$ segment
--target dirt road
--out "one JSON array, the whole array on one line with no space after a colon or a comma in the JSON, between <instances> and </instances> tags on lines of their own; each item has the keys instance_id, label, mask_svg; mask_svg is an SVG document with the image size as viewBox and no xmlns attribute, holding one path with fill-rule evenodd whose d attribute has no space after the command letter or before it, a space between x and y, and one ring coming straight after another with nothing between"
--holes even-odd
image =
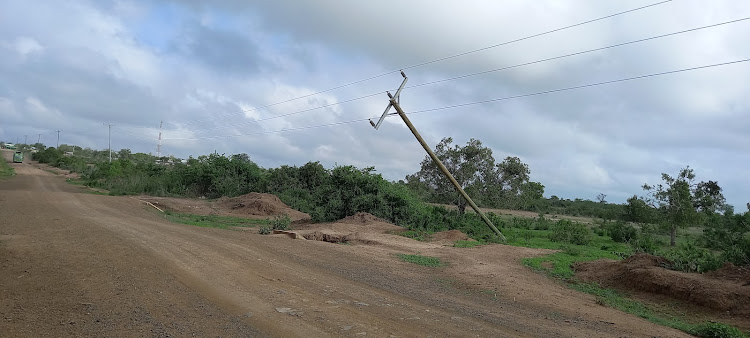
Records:
<instances>
[{"instance_id":1,"label":"dirt road","mask_svg":"<svg viewBox=\"0 0 750 338\"><path fill-rule=\"evenodd\" d=\"M209 229L170 223L153 210L134 199L87 194L82 188L66 184L62 178L25 164L13 164L18 176L0 182L0 337L81 336L361 336L394 337L457 336L578 336L651 336L678 337L684 334L596 304L593 297L573 291L521 266L518 259L544 253L538 250L497 245L463 249L418 242L345 245L258 235L251 231ZM395 254L401 252L437 256L448 262L448 267L428 268L399 261Z\"/></svg>"}]
</instances>

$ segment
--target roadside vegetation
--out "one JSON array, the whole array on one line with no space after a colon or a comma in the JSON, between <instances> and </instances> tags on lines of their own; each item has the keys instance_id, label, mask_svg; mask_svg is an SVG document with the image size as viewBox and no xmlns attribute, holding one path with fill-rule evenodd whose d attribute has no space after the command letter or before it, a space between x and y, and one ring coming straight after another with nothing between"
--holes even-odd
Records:
<instances>
[{"instance_id":1,"label":"roadside vegetation","mask_svg":"<svg viewBox=\"0 0 750 338\"><path fill-rule=\"evenodd\" d=\"M14 170L4 159L0 159L0 179L9 177L15 175L15 171Z\"/></svg>"},{"instance_id":2,"label":"roadside vegetation","mask_svg":"<svg viewBox=\"0 0 750 338\"><path fill-rule=\"evenodd\" d=\"M253 227L266 225L270 223L270 220L241 218L237 217L213 215L199 215L183 213L177 213L169 211L165 211L165 218L172 222L195 226L216 228L223 229L229 229L238 227L242 228L247 227Z\"/></svg>"},{"instance_id":3,"label":"roadside vegetation","mask_svg":"<svg viewBox=\"0 0 750 338\"><path fill-rule=\"evenodd\" d=\"M648 253L666 258L670 262L666 268L685 272L702 273L718 269L728 262L737 266L750 266L750 211L736 212L733 206L727 204L716 181L696 182L694 170L686 166L675 175L662 174L660 181L633 188L638 192L622 204L607 203L605 194L598 194L595 201L579 199L544 198L544 185L530 180L531 169L516 156L495 161L490 150L474 139L461 147L448 138L438 144L435 151L466 191L483 207L536 211L539 217L528 218L488 213L488 217L505 235L509 245L559 250L554 254L523 260L524 264L567 282L575 289L596 295L602 303L690 333L708 336L716 332L732 333L734 329L721 324L697 326L662 314L613 291L593 285L574 283L573 263L603 258L622 259L637 253ZM88 186L107 190L113 195L136 194L212 198L237 196L252 192L275 194L290 207L309 214L314 222L335 221L359 212L367 212L405 228L403 236L426 241L433 232L459 229L477 242L455 242L457 248L498 242L497 238L475 213L466 213L466 203L441 176L429 158L423 159L419 171L398 182L387 181L372 168L345 166L326 168L318 162L310 162L302 166L260 167L245 154L227 155L214 154L181 160L131 153L126 148L118 152L110 164L102 152L77 148L72 156L60 149L37 147L40 151L32 155L34 160L80 173L82 181ZM551 214L594 217L593 225L555 219ZM261 234L285 227L285 220L272 220L258 228ZM399 255L400 259L420 264L431 264L427 258ZM453 211L435 204L450 204L456 207Z\"/></svg>"}]
</instances>

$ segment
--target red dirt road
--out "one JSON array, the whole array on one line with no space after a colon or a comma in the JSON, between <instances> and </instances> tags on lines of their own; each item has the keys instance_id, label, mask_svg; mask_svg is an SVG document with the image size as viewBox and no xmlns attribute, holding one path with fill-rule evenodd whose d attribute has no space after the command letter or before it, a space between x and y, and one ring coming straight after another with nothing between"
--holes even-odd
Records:
<instances>
[{"instance_id":1,"label":"red dirt road","mask_svg":"<svg viewBox=\"0 0 750 338\"><path fill-rule=\"evenodd\" d=\"M79 336L365 336L388 337L469 336L495 337L514 336L622 337L643 336L681 337L687 335L596 304L593 297L573 291L521 266L518 259L540 254L544 251L495 245L464 249L406 240L400 237L371 244L344 245L259 235L251 231L208 229L170 223L153 210L131 198L92 195L54 175L25 164L13 164L18 175L0 182L0 337ZM394 254L402 252L438 256L449 264L445 268L427 268L399 261Z\"/></svg>"}]
</instances>

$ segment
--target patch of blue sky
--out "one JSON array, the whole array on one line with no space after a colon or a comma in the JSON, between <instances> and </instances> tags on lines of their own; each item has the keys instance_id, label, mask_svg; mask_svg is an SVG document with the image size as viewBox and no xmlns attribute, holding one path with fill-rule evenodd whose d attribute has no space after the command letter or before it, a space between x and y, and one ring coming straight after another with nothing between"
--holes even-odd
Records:
<instances>
[{"instance_id":1,"label":"patch of blue sky","mask_svg":"<svg viewBox=\"0 0 750 338\"><path fill-rule=\"evenodd\" d=\"M151 5L147 10L147 14L134 21L129 23L135 39L140 43L155 50L164 52L170 50L183 28L184 22L188 21L196 14L191 13L185 8L169 3L163 3L159 2Z\"/></svg>"}]
</instances>

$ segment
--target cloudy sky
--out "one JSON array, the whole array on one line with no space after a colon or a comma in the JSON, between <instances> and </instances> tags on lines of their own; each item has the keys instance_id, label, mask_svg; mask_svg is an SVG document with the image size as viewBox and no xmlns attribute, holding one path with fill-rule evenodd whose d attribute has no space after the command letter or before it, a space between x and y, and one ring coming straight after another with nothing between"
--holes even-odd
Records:
<instances>
[{"instance_id":1,"label":"cloudy sky","mask_svg":"<svg viewBox=\"0 0 750 338\"><path fill-rule=\"evenodd\" d=\"M750 197L750 61L572 90L515 98L511 97L658 73L750 59L750 20L742 21L560 58L556 57L750 17L750 2L739 0L674 0L632 12L511 43L507 42L652 4L659 0L411 1L189 1L60 1L2 0L0 12L0 141L56 144L59 129L60 142L99 149L107 148L107 125L112 124L112 147L156 154L159 125L163 121L162 153L183 157L211 153L246 153L264 168L317 160L327 166L351 164L361 167L373 166L388 179L397 180L417 170L425 153L397 116L389 118L377 132L365 119L380 116L388 102L384 91L396 89L403 78L393 70L405 69L411 86L436 82L403 90L400 102L411 118L431 146L447 136L462 144L475 137L493 150L496 159L517 155L531 167L532 179L546 185L546 196L592 199L602 192L614 203L640 193L642 183L657 183L662 172L675 174L687 164L696 170L699 180L718 180L729 202L743 210ZM448 81L443 80L552 58L556 59ZM495 47L437 62L429 62L491 46ZM471 105L463 104L494 99L503 100Z\"/></svg>"}]
</instances>

